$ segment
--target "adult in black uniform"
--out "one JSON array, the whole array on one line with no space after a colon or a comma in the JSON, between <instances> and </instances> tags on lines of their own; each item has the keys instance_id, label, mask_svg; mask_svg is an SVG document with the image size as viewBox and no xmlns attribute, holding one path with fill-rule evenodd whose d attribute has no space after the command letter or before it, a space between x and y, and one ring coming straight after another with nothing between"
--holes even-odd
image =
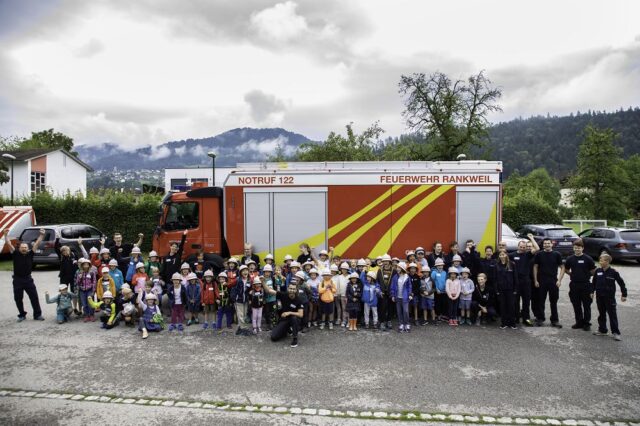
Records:
<instances>
[{"instance_id":1,"label":"adult in black uniform","mask_svg":"<svg viewBox=\"0 0 640 426\"><path fill-rule=\"evenodd\" d=\"M575 322L571 329L582 329L586 331L590 331L591 321L591 306L593 299L594 290L591 283L591 278L596 268L594 260L589 256L583 253L584 249L584 244L582 240L576 240L573 244L574 255L569 256L566 260L564 270L561 274L559 280L561 281L565 272L570 276L569 293L569 297L574 310Z\"/></svg>"},{"instance_id":2,"label":"adult in black uniform","mask_svg":"<svg viewBox=\"0 0 640 426\"><path fill-rule=\"evenodd\" d=\"M165 285L169 286L171 283L172 275L180 270L184 245L188 231L184 229L180 243L172 242L170 246L170 251L168 255L163 257L161 261L161 266L162 274Z\"/></svg>"},{"instance_id":3,"label":"adult in black uniform","mask_svg":"<svg viewBox=\"0 0 640 426\"><path fill-rule=\"evenodd\" d=\"M292 282L288 286L286 292L276 291L267 287L264 288L267 293L277 295L277 301L280 306L280 316L277 324L271 332L271 340L275 342L282 339L287 336L289 329L291 329L293 338L291 343L291 347L298 347L298 333L300 325L304 312L302 301L298 298L298 290L297 285Z\"/></svg>"},{"instance_id":4,"label":"adult in black uniform","mask_svg":"<svg viewBox=\"0 0 640 426\"><path fill-rule=\"evenodd\" d=\"M527 250L527 245L525 240L519 241L517 251L510 255L510 260L514 262L517 275L518 275L518 295L515 302L516 324L522 319L522 323L527 326L533 326L530 315L530 308L532 291L531 274L531 269L534 261L535 255L539 249L538 245L535 241L532 234L528 234L527 236L532 244L532 250Z\"/></svg>"},{"instance_id":5,"label":"adult in black uniform","mask_svg":"<svg viewBox=\"0 0 640 426\"><path fill-rule=\"evenodd\" d=\"M9 230L5 228L4 232L5 244L8 248L12 256L13 264L13 290L15 303L19 313L17 321L20 322L26 319L27 313L24 309L23 301L24 293L26 292L30 300L32 307L34 320L44 321L44 320L39 302L37 290L32 276L34 251L43 240L46 231L43 229L39 229L39 235L33 244L31 250L26 242L20 242L16 251L8 236Z\"/></svg>"},{"instance_id":6,"label":"adult in black uniform","mask_svg":"<svg viewBox=\"0 0 640 426\"><path fill-rule=\"evenodd\" d=\"M564 270L561 253L553 250L553 246L550 239L546 238L543 241L543 250L536 253L534 263L534 284L539 290L539 303L538 312L535 313L536 317L536 326L542 326L545 320L545 307L548 294L550 303L551 315L550 319L552 327L563 328L559 321L557 305L559 297L559 290L561 283L558 277L558 268L561 268L561 274Z\"/></svg>"},{"instance_id":7,"label":"adult in black uniform","mask_svg":"<svg viewBox=\"0 0 640 426\"><path fill-rule=\"evenodd\" d=\"M621 339L617 316L615 295L616 291L616 282L620 286L621 292L621 302L625 302L627 297L627 290L624 281L618 272L609 266L611 261L611 256L605 253L599 257L600 267L596 269L593 278L593 286L595 290L597 306L599 314L598 319L598 330L592 334L606 337L608 333L606 322L608 314L609 316L611 330L613 337L616 341L620 341Z\"/></svg>"},{"instance_id":8,"label":"adult in black uniform","mask_svg":"<svg viewBox=\"0 0 640 426\"><path fill-rule=\"evenodd\" d=\"M518 276L513 262L509 260L509 257L506 251L501 250L498 256L498 260L496 270L496 292L500 305L501 329L505 329L509 327L513 329L517 329L515 321L515 301L517 296L518 286Z\"/></svg>"}]
</instances>

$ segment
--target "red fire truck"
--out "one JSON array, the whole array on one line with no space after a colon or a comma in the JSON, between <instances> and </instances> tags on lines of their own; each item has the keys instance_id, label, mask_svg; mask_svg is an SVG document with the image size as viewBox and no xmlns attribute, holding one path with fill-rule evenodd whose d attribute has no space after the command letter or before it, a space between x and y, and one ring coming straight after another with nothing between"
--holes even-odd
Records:
<instances>
[{"instance_id":1,"label":"red fire truck","mask_svg":"<svg viewBox=\"0 0 640 426\"><path fill-rule=\"evenodd\" d=\"M193 186L189 191L168 193L163 200L158 227L153 238L153 249L165 256L172 241L179 241L184 230L188 231L184 254L189 255L200 249L223 256L242 253L244 242L252 243L256 253L262 257L271 252L279 262L286 254L297 255L300 243L305 242L318 250L334 247L336 253L346 258L374 257L386 253L403 258L406 249L422 246L428 249L437 241L447 244L452 241L474 240L478 247L497 244L501 227L501 179L502 163L495 161L453 161L449 162L337 162L315 163L241 163L229 174L222 187Z\"/></svg>"}]
</instances>

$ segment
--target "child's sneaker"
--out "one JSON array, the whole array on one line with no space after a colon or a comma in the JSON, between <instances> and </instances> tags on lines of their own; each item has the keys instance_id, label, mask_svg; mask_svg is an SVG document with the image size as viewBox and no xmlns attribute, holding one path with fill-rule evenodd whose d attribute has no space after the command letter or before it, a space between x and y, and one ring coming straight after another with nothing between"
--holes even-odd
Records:
<instances>
[{"instance_id":1,"label":"child's sneaker","mask_svg":"<svg viewBox=\"0 0 640 426\"><path fill-rule=\"evenodd\" d=\"M208 323L206 322L205 321L202 327L203 330L206 330L208 327Z\"/></svg>"},{"instance_id":2,"label":"child's sneaker","mask_svg":"<svg viewBox=\"0 0 640 426\"><path fill-rule=\"evenodd\" d=\"M319 327L321 329L319 330L324 330L325 326L324 322L323 324L322 322Z\"/></svg>"},{"instance_id":3,"label":"child's sneaker","mask_svg":"<svg viewBox=\"0 0 640 426\"><path fill-rule=\"evenodd\" d=\"M187 326L189 326L193 324L193 320L191 319L187 321Z\"/></svg>"},{"instance_id":4,"label":"child's sneaker","mask_svg":"<svg viewBox=\"0 0 640 426\"><path fill-rule=\"evenodd\" d=\"M617 341L621 341L622 339L620 334L613 334L613 339Z\"/></svg>"},{"instance_id":5,"label":"child's sneaker","mask_svg":"<svg viewBox=\"0 0 640 426\"><path fill-rule=\"evenodd\" d=\"M334 324L330 322L329 325L329 330L333 330Z\"/></svg>"},{"instance_id":6,"label":"child's sneaker","mask_svg":"<svg viewBox=\"0 0 640 426\"><path fill-rule=\"evenodd\" d=\"M410 324L407 324L405 327L405 331L408 332L410 332L411 328Z\"/></svg>"},{"instance_id":7,"label":"child's sneaker","mask_svg":"<svg viewBox=\"0 0 640 426\"><path fill-rule=\"evenodd\" d=\"M292 340L291 345L289 345L293 348L299 347L298 346L298 341L297 337L294 337Z\"/></svg>"},{"instance_id":8,"label":"child's sneaker","mask_svg":"<svg viewBox=\"0 0 640 426\"><path fill-rule=\"evenodd\" d=\"M182 323L181 323L177 325L177 330L181 332L185 331L184 330L184 327Z\"/></svg>"},{"instance_id":9,"label":"child's sneaker","mask_svg":"<svg viewBox=\"0 0 640 426\"><path fill-rule=\"evenodd\" d=\"M453 324L453 320L449 320L448 323L451 327L452 326L455 324Z\"/></svg>"},{"instance_id":10,"label":"child's sneaker","mask_svg":"<svg viewBox=\"0 0 640 426\"><path fill-rule=\"evenodd\" d=\"M194 319L195 324L199 324L199 319L197 318Z\"/></svg>"},{"instance_id":11,"label":"child's sneaker","mask_svg":"<svg viewBox=\"0 0 640 426\"><path fill-rule=\"evenodd\" d=\"M261 333L262 331L262 330L259 326L257 330L258 330L258 333Z\"/></svg>"},{"instance_id":12,"label":"child's sneaker","mask_svg":"<svg viewBox=\"0 0 640 426\"><path fill-rule=\"evenodd\" d=\"M316 321L313 322L314 327L318 327L318 322Z\"/></svg>"},{"instance_id":13,"label":"child's sneaker","mask_svg":"<svg viewBox=\"0 0 640 426\"><path fill-rule=\"evenodd\" d=\"M258 331L257 332L257 328L253 328L253 334L256 335L257 335Z\"/></svg>"},{"instance_id":14,"label":"child's sneaker","mask_svg":"<svg viewBox=\"0 0 640 426\"><path fill-rule=\"evenodd\" d=\"M593 332L593 335L600 336L607 336L608 334L608 332L603 332L599 330L597 330Z\"/></svg>"},{"instance_id":15,"label":"child's sneaker","mask_svg":"<svg viewBox=\"0 0 640 426\"><path fill-rule=\"evenodd\" d=\"M404 325L400 324L399 327L398 332L400 333L404 332Z\"/></svg>"},{"instance_id":16,"label":"child's sneaker","mask_svg":"<svg viewBox=\"0 0 640 426\"><path fill-rule=\"evenodd\" d=\"M172 324L169 325L168 331L170 331L170 332L175 330L176 329L176 325L172 323Z\"/></svg>"}]
</instances>

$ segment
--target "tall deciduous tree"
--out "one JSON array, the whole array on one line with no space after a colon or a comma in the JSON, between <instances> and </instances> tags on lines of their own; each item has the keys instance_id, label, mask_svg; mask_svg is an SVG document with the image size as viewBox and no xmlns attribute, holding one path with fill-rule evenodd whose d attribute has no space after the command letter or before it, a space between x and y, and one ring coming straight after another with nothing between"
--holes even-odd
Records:
<instances>
[{"instance_id":1,"label":"tall deciduous tree","mask_svg":"<svg viewBox=\"0 0 640 426\"><path fill-rule=\"evenodd\" d=\"M302 144L297 152L296 159L299 161L372 161L377 160L376 150L378 149L379 139L384 131L376 122L360 134L356 134L353 129L353 123L346 125L347 136L331 132L324 143L310 143Z\"/></svg>"},{"instance_id":2,"label":"tall deciduous tree","mask_svg":"<svg viewBox=\"0 0 640 426\"><path fill-rule=\"evenodd\" d=\"M572 189L573 201L578 212L588 219L604 219L618 221L627 218L627 201L630 182L621 157L622 150L613 144L617 134L611 129L601 129L596 126L588 125L584 130L584 139L579 148L576 172L569 181Z\"/></svg>"},{"instance_id":3,"label":"tall deciduous tree","mask_svg":"<svg viewBox=\"0 0 640 426\"><path fill-rule=\"evenodd\" d=\"M466 80L452 80L442 72L436 72L428 76L423 73L416 73L408 76L403 74L399 83L399 92L405 99L405 108L403 116L409 129L424 134L428 145L424 160L455 160L458 154L465 153L473 146L480 147L487 136L488 123L487 116L492 112L502 110L497 102L501 96L501 90L493 86L482 70L476 75L472 75Z\"/></svg>"}]
</instances>

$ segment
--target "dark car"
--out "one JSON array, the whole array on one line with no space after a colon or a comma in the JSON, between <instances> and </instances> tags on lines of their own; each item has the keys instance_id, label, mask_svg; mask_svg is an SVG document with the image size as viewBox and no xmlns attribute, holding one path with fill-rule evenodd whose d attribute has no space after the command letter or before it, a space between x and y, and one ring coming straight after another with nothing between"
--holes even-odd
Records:
<instances>
[{"instance_id":1,"label":"dark car","mask_svg":"<svg viewBox=\"0 0 640 426\"><path fill-rule=\"evenodd\" d=\"M615 260L619 260L624 259L640 261L640 229L634 229L607 227L601 227L588 229L580 233L580 236L583 240L585 247L585 252L596 260L602 253L608 253Z\"/></svg>"},{"instance_id":2,"label":"dark car","mask_svg":"<svg viewBox=\"0 0 640 426\"><path fill-rule=\"evenodd\" d=\"M100 240L103 235L101 231L90 225L77 223L78 224L65 224L37 226L25 228L21 234L19 240L30 244L38 238L40 229L45 229L45 236L39 247L34 247L34 264L46 264L55 265L59 264L59 259L55 250L55 242L56 238L60 238L60 244L69 246L71 250L75 253L77 257L81 257L82 253L77 242L78 238L82 236L82 243L87 251L92 247L100 248Z\"/></svg>"},{"instance_id":3,"label":"dark car","mask_svg":"<svg viewBox=\"0 0 640 426\"><path fill-rule=\"evenodd\" d=\"M519 235L526 235L530 233L533 235L535 240L542 250L542 241L547 238L551 240L553 245L553 249L566 257L573 254L573 242L579 238L572 228L560 225L546 224L534 224L530 225L525 225L520 228L518 232Z\"/></svg>"}]
</instances>

